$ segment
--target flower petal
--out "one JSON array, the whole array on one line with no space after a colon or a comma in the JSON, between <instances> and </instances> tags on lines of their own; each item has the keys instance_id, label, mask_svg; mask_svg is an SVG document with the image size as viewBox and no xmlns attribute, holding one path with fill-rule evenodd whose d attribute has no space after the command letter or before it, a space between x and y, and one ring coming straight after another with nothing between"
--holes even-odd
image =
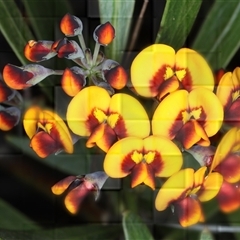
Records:
<instances>
[{"instance_id":1,"label":"flower petal","mask_svg":"<svg viewBox=\"0 0 240 240\"><path fill-rule=\"evenodd\" d=\"M3 102L11 100L15 95L16 94L15 91L14 91L5 84L5 82L0 79L0 103Z\"/></svg>"},{"instance_id":2,"label":"flower petal","mask_svg":"<svg viewBox=\"0 0 240 240\"><path fill-rule=\"evenodd\" d=\"M75 214L78 212L82 202L86 196L90 193L90 191L94 189L94 187L92 184L92 188L89 188L85 185L87 184L82 183L77 187L70 191L67 195L64 201L65 205L67 209L70 213Z\"/></svg>"},{"instance_id":3,"label":"flower petal","mask_svg":"<svg viewBox=\"0 0 240 240\"><path fill-rule=\"evenodd\" d=\"M240 100L239 98L233 102L230 106L229 109L228 109L225 111L224 122L232 126L235 126L240 127Z\"/></svg>"},{"instance_id":4,"label":"flower petal","mask_svg":"<svg viewBox=\"0 0 240 240\"><path fill-rule=\"evenodd\" d=\"M119 138L121 138L129 136L134 136L138 137L143 138L148 136L150 132L150 122L147 114L144 108L138 100L131 96L126 94L119 93L112 96L110 103L109 109L109 113L117 113L119 114L117 122L116 120L111 123L112 127ZM127 108L124 106L128 106ZM138 130L141 129L141 131Z\"/></svg>"},{"instance_id":5,"label":"flower petal","mask_svg":"<svg viewBox=\"0 0 240 240\"><path fill-rule=\"evenodd\" d=\"M179 90L173 93L172 93L165 98L163 100L158 106L155 111L152 120L152 131L154 135L158 135L168 137L166 138L172 139L176 136L177 132L181 129L184 123L183 120L183 112L187 110L188 108L188 92L185 90Z\"/></svg>"},{"instance_id":6,"label":"flower petal","mask_svg":"<svg viewBox=\"0 0 240 240\"><path fill-rule=\"evenodd\" d=\"M166 209L170 204L178 200L182 197L184 197L187 191L192 188L192 187L194 183L194 170L189 168L181 170L180 171L174 174L169 178L168 178L159 191L156 198L155 203L156 208L158 211L162 211Z\"/></svg>"},{"instance_id":7,"label":"flower petal","mask_svg":"<svg viewBox=\"0 0 240 240\"><path fill-rule=\"evenodd\" d=\"M58 195L62 194L69 186L76 178L76 176L69 176L61 180L52 186L51 189L53 193L53 194Z\"/></svg>"},{"instance_id":8,"label":"flower petal","mask_svg":"<svg viewBox=\"0 0 240 240\"><path fill-rule=\"evenodd\" d=\"M168 70L174 69L175 61L175 52L173 48L169 46L162 44L154 44L142 50L135 58L132 63L131 68L131 80L135 90L139 95L147 97L154 97L158 94L158 90L162 83L166 80L170 78L174 75L174 72L170 73Z\"/></svg>"},{"instance_id":9,"label":"flower petal","mask_svg":"<svg viewBox=\"0 0 240 240\"><path fill-rule=\"evenodd\" d=\"M82 34L83 26L82 21L77 17L68 13L62 18L62 19L60 23L60 28L63 33L67 36L72 37L70 36L75 36L81 34Z\"/></svg>"},{"instance_id":10,"label":"flower petal","mask_svg":"<svg viewBox=\"0 0 240 240\"><path fill-rule=\"evenodd\" d=\"M66 68L62 76L61 83L62 87L66 94L73 97L74 96L86 85L86 78L82 69L76 66L75 66L71 68Z\"/></svg>"},{"instance_id":11,"label":"flower petal","mask_svg":"<svg viewBox=\"0 0 240 240\"><path fill-rule=\"evenodd\" d=\"M1 105L0 108L0 130L4 131L8 131L12 129L13 127L17 125L20 119L21 113L21 112L17 107L1 108Z\"/></svg>"},{"instance_id":12,"label":"flower petal","mask_svg":"<svg viewBox=\"0 0 240 240\"><path fill-rule=\"evenodd\" d=\"M100 25L96 27L95 31L94 29L93 37L96 42L100 44L105 46L112 42L115 36L115 30L113 26L112 26L110 22L106 22L106 23Z\"/></svg>"},{"instance_id":13,"label":"flower petal","mask_svg":"<svg viewBox=\"0 0 240 240\"><path fill-rule=\"evenodd\" d=\"M187 197L177 203L176 207L176 211L179 218L179 221L182 227L186 227L190 226L199 222L202 217L202 211L201 206L198 200L195 199L190 197Z\"/></svg>"},{"instance_id":14,"label":"flower petal","mask_svg":"<svg viewBox=\"0 0 240 240\"><path fill-rule=\"evenodd\" d=\"M201 186L203 183L205 178L205 174L207 169L207 167L202 167L198 169L194 174L194 188Z\"/></svg>"},{"instance_id":15,"label":"flower petal","mask_svg":"<svg viewBox=\"0 0 240 240\"><path fill-rule=\"evenodd\" d=\"M121 178L126 176L130 174L132 170L132 169L136 164L137 163L133 161L131 157L135 150L137 152L142 152L143 146L143 141L141 138L133 137L128 137L123 139L122 139L115 143L108 151L105 157L103 166L106 173L108 175L113 178Z\"/></svg>"},{"instance_id":16,"label":"flower petal","mask_svg":"<svg viewBox=\"0 0 240 240\"><path fill-rule=\"evenodd\" d=\"M121 89L126 85L128 77L127 73L123 67L119 65L112 68L104 73L104 77L109 84L114 88L119 90L120 89Z\"/></svg>"},{"instance_id":17,"label":"flower petal","mask_svg":"<svg viewBox=\"0 0 240 240\"><path fill-rule=\"evenodd\" d=\"M203 88L196 88L190 92L189 95L189 105L190 109L198 109L202 110L197 120L202 126L206 132L208 137L210 137L216 134L220 128L222 124L223 118L223 108L219 100L213 92L207 89Z\"/></svg>"},{"instance_id":18,"label":"flower petal","mask_svg":"<svg viewBox=\"0 0 240 240\"><path fill-rule=\"evenodd\" d=\"M55 42L51 41L49 41L43 40L39 41L29 40L24 49L24 54L27 59L33 62L38 62L42 61L47 60L57 55L57 53L52 51L52 44Z\"/></svg>"},{"instance_id":19,"label":"flower petal","mask_svg":"<svg viewBox=\"0 0 240 240\"><path fill-rule=\"evenodd\" d=\"M144 151L147 152L155 152L159 153L159 160L157 156L156 155L154 161L149 164L154 170L154 174L159 177L168 177L180 170L183 160L181 152L179 149L173 142L166 138L158 136L153 136L153 135L144 139Z\"/></svg>"},{"instance_id":20,"label":"flower petal","mask_svg":"<svg viewBox=\"0 0 240 240\"><path fill-rule=\"evenodd\" d=\"M232 212L236 210L240 207L240 200L239 185L237 184L232 184L225 181L223 181L223 183L217 196L217 199L219 203L220 210L226 213L228 213Z\"/></svg>"},{"instance_id":21,"label":"flower petal","mask_svg":"<svg viewBox=\"0 0 240 240\"><path fill-rule=\"evenodd\" d=\"M200 192L197 193L198 197L198 199L202 202L208 201L215 197L218 193L220 189L223 182L223 178L221 174L215 172L209 174L204 181L202 186Z\"/></svg>"},{"instance_id":22,"label":"flower petal","mask_svg":"<svg viewBox=\"0 0 240 240\"><path fill-rule=\"evenodd\" d=\"M211 69L206 61L200 54L193 50L188 48L181 48L176 54L176 65L175 67L176 75L183 85L184 89L190 91L195 88L198 87L202 87L207 88L211 91L213 91L214 85L214 76ZM185 71L185 75L180 77L178 75L178 71L184 69Z\"/></svg>"},{"instance_id":23,"label":"flower petal","mask_svg":"<svg viewBox=\"0 0 240 240\"><path fill-rule=\"evenodd\" d=\"M43 131L41 131L34 135L32 139L31 140L30 145L39 157L44 158L45 158L51 154L55 153L56 152L63 147L56 141L47 133Z\"/></svg>"},{"instance_id":24,"label":"flower petal","mask_svg":"<svg viewBox=\"0 0 240 240\"><path fill-rule=\"evenodd\" d=\"M89 136L94 128L99 125L99 121L97 119L93 114L94 110L98 109L106 113L108 109L110 101L110 97L108 93L105 89L96 86L92 86L83 89L72 99L68 106L67 113L67 119L68 125L73 132L78 135L83 136Z\"/></svg>"}]
</instances>

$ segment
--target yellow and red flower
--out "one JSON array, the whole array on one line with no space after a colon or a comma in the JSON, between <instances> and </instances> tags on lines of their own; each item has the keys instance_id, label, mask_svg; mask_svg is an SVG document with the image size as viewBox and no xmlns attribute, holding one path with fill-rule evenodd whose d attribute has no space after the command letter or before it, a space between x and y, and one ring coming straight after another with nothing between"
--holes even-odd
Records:
<instances>
[{"instance_id":1,"label":"yellow and red flower","mask_svg":"<svg viewBox=\"0 0 240 240\"><path fill-rule=\"evenodd\" d=\"M113 145L108 151L105 157L104 164L104 170L110 177L115 178L122 178L131 174L131 187L134 187L142 183L143 183L155 190L155 177L168 177L180 170L183 161L181 152L177 146L170 140L166 138L152 135L148 137L143 139L138 137L128 137L120 140Z\"/></svg>"},{"instance_id":2,"label":"yellow and red flower","mask_svg":"<svg viewBox=\"0 0 240 240\"><path fill-rule=\"evenodd\" d=\"M59 151L64 150L68 153L73 153L73 144L71 136L69 131L66 125L62 119L58 115L52 111L47 110L43 110L38 107L33 106L28 109L24 115L23 124L26 133L31 140L30 145L35 152L36 152L39 157L44 158L51 154L55 153Z\"/></svg>"},{"instance_id":3,"label":"yellow and red flower","mask_svg":"<svg viewBox=\"0 0 240 240\"><path fill-rule=\"evenodd\" d=\"M96 145L104 151L107 152L111 145L119 139L129 136L134 136L143 138L148 136L150 131L150 124L147 113L141 104L136 99L129 95L120 93L116 94L111 97L105 89L96 86L92 86L83 89L73 98L69 104L67 112L67 121L70 129L77 135L89 137L86 146L89 147Z\"/></svg>"},{"instance_id":4,"label":"yellow and red flower","mask_svg":"<svg viewBox=\"0 0 240 240\"><path fill-rule=\"evenodd\" d=\"M158 193L155 202L156 209L159 211L163 211L164 210L171 205L174 207L174 211L177 215L179 219L180 224L185 227L204 221L204 215L201 206L201 202L208 201L215 197L218 193L223 181L223 177L218 173L211 173L205 177L207 167L202 167L195 172L193 169L189 168L181 170L173 175L168 179L166 181L161 188Z\"/></svg>"},{"instance_id":5,"label":"yellow and red flower","mask_svg":"<svg viewBox=\"0 0 240 240\"><path fill-rule=\"evenodd\" d=\"M216 94L222 104L224 108L224 120L227 124L231 124L231 125L240 127L240 74L240 67L236 67L233 72L228 72L223 75L220 81L217 89Z\"/></svg>"},{"instance_id":6,"label":"yellow and red flower","mask_svg":"<svg viewBox=\"0 0 240 240\"><path fill-rule=\"evenodd\" d=\"M211 167L210 171L215 171L219 173L223 176L224 180L223 186L221 188L217 197L220 205L220 209L225 212L230 212L236 210L240 205L240 193L239 189L240 177L240 157L239 153L240 149L240 128L234 127L227 132L222 139L219 144L216 150Z\"/></svg>"},{"instance_id":7,"label":"yellow and red flower","mask_svg":"<svg viewBox=\"0 0 240 240\"><path fill-rule=\"evenodd\" d=\"M0 130L4 131L8 131L12 129L13 127L17 125L20 119L21 113L21 111L16 107L4 107L0 105Z\"/></svg>"},{"instance_id":8,"label":"yellow and red flower","mask_svg":"<svg viewBox=\"0 0 240 240\"><path fill-rule=\"evenodd\" d=\"M204 146L209 146L210 143L209 138L217 133L222 124L223 118L223 108L219 100L213 92L205 88L194 88L191 92L184 90L179 90L172 93L162 100L155 111L152 120L152 130L154 135L159 135L164 136L170 139L174 139L180 142L185 149L188 149L195 144L198 144Z\"/></svg>"},{"instance_id":9,"label":"yellow and red flower","mask_svg":"<svg viewBox=\"0 0 240 240\"><path fill-rule=\"evenodd\" d=\"M192 49L184 48L181 49L176 52L172 47L162 44L153 44L140 52L133 61L131 67L131 80L134 88L139 95L146 97L156 97L160 100L169 93L170 93L183 88L190 91L197 87L204 87L213 90L214 86L214 77L212 72L205 59L198 53Z\"/></svg>"},{"instance_id":10,"label":"yellow and red flower","mask_svg":"<svg viewBox=\"0 0 240 240\"><path fill-rule=\"evenodd\" d=\"M64 202L67 209L70 213L75 214L80 210L81 204L84 199L90 192L94 192L95 196L95 200L97 200L99 196L100 192L100 190L107 179L109 177L103 172L96 172L85 175L75 176L69 176L63 179L58 182L51 188L52 192L56 195L59 195L66 191L68 192L65 198Z\"/></svg>"}]
</instances>

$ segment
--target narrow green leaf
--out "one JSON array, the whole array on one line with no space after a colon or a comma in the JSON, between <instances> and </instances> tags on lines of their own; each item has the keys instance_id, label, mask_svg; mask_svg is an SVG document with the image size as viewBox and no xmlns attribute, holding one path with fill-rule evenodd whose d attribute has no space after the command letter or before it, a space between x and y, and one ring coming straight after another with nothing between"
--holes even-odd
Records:
<instances>
[{"instance_id":1,"label":"narrow green leaf","mask_svg":"<svg viewBox=\"0 0 240 240\"><path fill-rule=\"evenodd\" d=\"M167 44L171 46L176 50L182 47L185 42L188 35L192 27L201 6L202 0L194 0L190 1L184 0L167 0L166 3L162 19L160 25L159 30L156 37L155 43Z\"/></svg>"},{"instance_id":2,"label":"narrow green leaf","mask_svg":"<svg viewBox=\"0 0 240 240\"><path fill-rule=\"evenodd\" d=\"M54 40L55 34L54 28L56 21L59 21L67 12L71 13L72 11L68 1L62 0L40 0L42 1L36 0L24 0L22 1L26 10L28 17L28 19L30 22L39 41L40 40Z\"/></svg>"},{"instance_id":3,"label":"narrow green leaf","mask_svg":"<svg viewBox=\"0 0 240 240\"><path fill-rule=\"evenodd\" d=\"M136 214L129 212L125 212L123 215L123 223L122 221L125 238L127 240L131 240L142 239L153 240L153 238L148 228Z\"/></svg>"},{"instance_id":4,"label":"narrow green leaf","mask_svg":"<svg viewBox=\"0 0 240 240\"><path fill-rule=\"evenodd\" d=\"M59 155L51 155L49 156L45 159L38 157L36 153L30 148L29 143L30 145L30 140L26 137L11 136L7 136L7 141L17 148L21 149L23 153L42 163L50 166L54 168L70 174L77 175L84 173L86 173L90 171L90 167L89 154L87 151L86 147L83 145L84 143L80 141L75 145L75 150L74 154L68 154L63 152L58 154Z\"/></svg>"},{"instance_id":5,"label":"narrow green leaf","mask_svg":"<svg viewBox=\"0 0 240 240\"><path fill-rule=\"evenodd\" d=\"M200 240L214 240L213 236L212 235L209 230L205 229L201 232L200 236Z\"/></svg>"},{"instance_id":6,"label":"narrow green leaf","mask_svg":"<svg viewBox=\"0 0 240 240\"><path fill-rule=\"evenodd\" d=\"M6 39L16 55L18 57L22 64L26 64L27 63L27 59L25 58L23 54L23 50L25 45L29 39L33 39L33 36L29 28L29 27L22 16L14 0L0 0L0 14L1 18L0 23L0 29L3 35Z\"/></svg>"},{"instance_id":7,"label":"narrow green leaf","mask_svg":"<svg viewBox=\"0 0 240 240\"><path fill-rule=\"evenodd\" d=\"M122 58L123 53L125 49L129 34L130 26L133 12L135 3L135 0L123 0L119 1L113 0L99 0L99 7L100 13L101 23L104 23L108 21L114 26L116 36L112 43L108 46L107 46L105 50L107 57L117 61L120 62Z\"/></svg>"},{"instance_id":8,"label":"narrow green leaf","mask_svg":"<svg viewBox=\"0 0 240 240\"><path fill-rule=\"evenodd\" d=\"M102 239L109 240L117 237L121 233L121 229L120 225L119 225L103 226L99 224L91 224L87 225L82 225L70 227L53 228L48 230L23 231L17 230L19 231L8 231L4 229L0 229L0 238L8 240L8 239L15 240L24 239L31 240L29 239L36 240L54 240L52 239L59 240L95 240Z\"/></svg>"},{"instance_id":9,"label":"narrow green leaf","mask_svg":"<svg viewBox=\"0 0 240 240\"><path fill-rule=\"evenodd\" d=\"M1 198L0 201L0 213L1 211L0 218L0 237L4 237L2 236L1 235L1 229L12 230L36 230L40 228L40 227L26 216L16 209L3 200Z\"/></svg>"},{"instance_id":10,"label":"narrow green leaf","mask_svg":"<svg viewBox=\"0 0 240 240\"><path fill-rule=\"evenodd\" d=\"M213 69L216 70L227 67L228 64L240 46L240 39L238 34L236 34L240 32L240 23L239 19L240 11L240 1L229 1L227 2L220 0L215 1L202 26L191 47L196 50L202 53Z\"/></svg>"}]
</instances>

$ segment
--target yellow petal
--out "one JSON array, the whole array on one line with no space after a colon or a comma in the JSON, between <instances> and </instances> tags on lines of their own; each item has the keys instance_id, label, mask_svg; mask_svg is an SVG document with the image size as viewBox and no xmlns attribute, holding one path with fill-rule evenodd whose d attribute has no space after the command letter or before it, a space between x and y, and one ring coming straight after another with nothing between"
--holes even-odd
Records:
<instances>
[{"instance_id":1,"label":"yellow petal","mask_svg":"<svg viewBox=\"0 0 240 240\"><path fill-rule=\"evenodd\" d=\"M169 46L162 44L153 44L143 50L137 55L132 63L131 68L131 77L132 83L137 93L142 96L149 97L155 97L158 93L158 89L165 79L169 78L173 75L173 71L171 69L173 69L175 61L175 52L173 48ZM170 69L172 73L169 76Z\"/></svg>"},{"instance_id":2,"label":"yellow petal","mask_svg":"<svg viewBox=\"0 0 240 240\"><path fill-rule=\"evenodd\" d=\"M209 137L210 137L216 134L220 128L222 124L223 118L223 108L219 100L213 92L207 89L203 88L196 88L190 92L189 95L189 106L191 110L194 109L200 109L201 111L199 116L194 118L203 126L203 127L208 136Z\"/></svg>"},{"instance_id":3,"label":"yellow petal","mask_svg":"<svg viewBox=\"0 0 240 240\"><path fill-rule=\"evenodd\" d=\"M156 208L158 211L162 211L166 209L170 204L177 200L185 194L190 189L191 189L194 183L194 170L189 168L181 170L180 171L174 174L169 178L168 178L159 191L156 198L155 203Z\"/></svg>"},{"instance_id":4,"label":"yellow petal","mask_svg":"<svg viewBox=\"0 0 240 240\"><path fill-rule=\"evenodd\" d=\"M155 172L155 175L159 177L168 177L180 170L183 161L181 152L180 151L178 147L170 140L166 138L158 136L150 136L144 139L144 149L147 153L148 152L150 151L159 153L160 158L159 161L154 161L149 165L153 164L154 168L154 169L158 169L158 172ZM155 164L162 166L160 167L156 166L155 168Z\"/></svg>"},{"instance_id":5,"label":"yellow petal","mask_svg":"<svg viewBox=\"0 0 240 240\"><path fill-rule=\"evenodd\" d=\"M69 176L61 180L52 186L51 191L52 189L53 194L58 195L62 194L69 186L76 178L76 176Z\"/></svg>"},{"instance_id":6,"label":"yellow petal","mask_svg":"<svg viewBox=\"0 0 240 240\"><path fill-rule=\"evenodd\" d=\"M138 100L131 96L126 94L118 93L120 94L115 94L111 99L109 109L109 113L117 113L121 116L118 116L122 118L115 122L116 123L112 127L118 136L121 138L129 136L133 136L137 137L144 138L148 136L150 132L150 122L147 114L144 108Z\"/></svg>"},{"instance_id":7,"label":"yellow petal","mask_svg":"<svg viewBox=\"0 0 240 240\"><path fill-rule=\"evenodd\" d=\"M85 88L81 91L73 98L69 104L67 111L67 121L70 128L75 134L82 136L88 136L92 133L91 132L90 126L93 119L89 117L91 116L94 109L99 109L104 112L107 112L109 105L110 101L110 97L108 93L105 89L99 87L93 86ZM97 119L93 117L95 120Z\"/></svg>"},{"instance_id":8,"label":"yellow petal","mask_svg":"<svg viewBox=\"0 0 240 240\"><path fill-rule=\"evenodd\" d=\"M198 195L198 199L203 202L206 201L208 201L215 197L218 193L220 189L223 182L223 178L222 175L216 172L212 173L210 173L206 178L203 183L203 185L201 189L199 194Z\"/></svg>"},{"instance_id":9,"label":"yellow petal","mask_svg":"<svg viewBox=\"0 0 240 240\"><path fill-rule=\"evenodd\" d=\"M163 100L158 106L155 111L153 116L152 123L152 131L154 135L157 135L164 136L170 139L173 139L184 124L183 119L184 117L182 113L188 109L188 92L185 90L179 90L177 91L172 93L165 98Z\"/></svg>"},{"instance_id":10,"label":"yellow petal","mask_svg":"<svg viewBox=\"0 0 240 240\"><path fill-rule=\"evenodd\" d=\"M195 51L191 49L185 48L181 48L176 54L176 71L179 70L183 69L187 70L185 75L180 77L180 81L181 81L185 89L189 91L197 87L202 87L207 88L212 91L214 87L214 77L211 69L206 61L200 54Z\"/></svg>"},{"instance_id":11,"label":"yellow petal","mask_svg":"<svg viewBox=\"0 0 240 240\"><path fill-rule=\"evenodd\" d=\"M132 167L136 165L136 163L131 159L131 155L132 155L134 151L141 152L142 152L143 146L143 140L139 138L135 137L129 137L122 139L115 143L108 151L105 157L103 166L105 171L107 175L113 178L121 178L127 176L132 171L130 171Z\"/></svg>"}]
</instances>

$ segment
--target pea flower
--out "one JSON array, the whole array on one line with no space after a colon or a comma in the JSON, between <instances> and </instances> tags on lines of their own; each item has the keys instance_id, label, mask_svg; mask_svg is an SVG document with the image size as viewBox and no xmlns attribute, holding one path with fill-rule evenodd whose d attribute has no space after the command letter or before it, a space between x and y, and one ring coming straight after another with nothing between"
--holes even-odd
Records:
<instances>
[{"instance_id":1,"label":"pea flower","mask_svg":"<svg viewBox=\"0 0 240 240\"><path fill-rule=\"evenodd\" d=\"M58 182L51 188L52 192L56 195L59 195L66 191L67 191L67 194L65 198L64 203L67 209L70 213L75 214L80 210L81 204L84 199L89 193L93 192L95 195L95 200L97 200L98 199L100 194L100 190L104 184L108 177L104 172L99 171L99 172L90 173L85 175L73 176L69 176L63 179Z\"/></svg>"},{"instance_id":2,"label":"pea flower","mask_svg":"<svg viewBox=\"0 0 240 240\"><path fill-rule=\"evenodd\" d=\"M229 124L233 126L240 126L240 97L239 99L240 93L240 67L236 67L233 72L228 72L224 74L220 80L219 84L217 88L216 94L223 106L224 110L224 121L228 124Z\"/></svg>"},{"instance_id":3,"label":"pea flower","mask_svg":"<svg viewBox=\"0 0 240 240\"><path fill-rule=\"evenodd\" d=\"M152 131L154 135L159 135L164 136L170 139L174 139L181 143L184 149L188 149L195 144L203 146L209 146L210 142L209 138L217 133L222 124L223 118L223 109L219 100L213 92L208 89L199 87L194 89L190 92L183 90L179 90L172 93L162 100L155 111L152 120Z\"/></svg>"},{"instance_id":4,"label":"pea flower","mask_svg":"<svg viewBox=\"0 0 240 240\"><path fill-rule=\"evenodd\" d=\"M145 138L135 137L128 137L120 140L115 143L108 151L105 157L104 162L104 170L109 177L116 178L122 178L130 174L132 179L131 182L131 186L132 188L142 183L146 184L148 186L154 190L155 188L155 177L168 177L180 170L183 161L181 152L177 146L173 142L166 138L151 135L151 136Z\"/></svg>"},{"instance_id":5,"label":"pea flower","mask_svg":"<svg viewBox=\"0 0 240 240\"><path fill-rule=\"evenodd\" d=\"M62 149L68 153L73 153L73 144L71 136L69 131L66 125L62 119L58 115L52 111L48 110L43 110L36 106L31 106L26 112L23 118L23 125L26 133L30 139L30 145L39 157L44 158L51 154L56 153L62 150Z\"/></svg>"},{"instance_id":6,"label":"pea flower","mask_svg":"<svg viewBox=\"0 0 240 240\"><path fill-rule=\"evenodd\" d=\"M24 49L25 58L33 62L39 62L47 60L55 56L72 60L77 66L63 70L55 70L46 68L38 64L29 64L25 66L19 67L8 63L4 68L3 73L3 77L8 86L14 89L24 89L33 86L51 75L62 75L61 81L61 85L66 94L72 97L76 95L85 85L95 85L104 88L112 95L116 91L113 89L122 89L126 85L128 78L127 72L125 70L119 63L110 59L106 59L104 55L100 50L100 46L106 46L111 43L115 36L115 28L108 22L97 26L93 33L93 37L96 43L93 54L89 48L87 48L82 34L83 28L82 22L78 17L68 14L67 14L61 19L60 28L65 37L59 40L54 41L44 40L29 40ZM80 45L74 40L70 40L66 37L74 37L74 36L78 37Z\"/></svg>"},{"instance_id":7,"label":"pea flower","mask_svg":"<svg viewBox=\"0 0 240 240\"><path fill-rule=\"evenodd\" d=\"M23 100L19 92L8 87L0 77L0 130L4 131L8 131L18 124L21 116L21 112L20 108Z\"/></svg>"},{"instance_id":8,"label":"pea flower","mask_svg":"<svg viewBox=\"0 0 240 240\"><path fill-rule=\"evenodd\" d=\"M119 139L129 136L134 136L143 138L148 136L150 131L150 124L147 113L141 104L136 99L129 95L120 93L114 94L111 98L105 89L95 86L92 86L85 88L76 95L71 101L68 106L66 118L69 127L75 135L88 137L86 145L88 147L92 147L96 145L105 152L107 152L111 145Z\"/></svg>"},{"instance_id":9,"label":"pea flower","mask_svg":"<svg viewBox=\"0 0 240 240\"><path fill-rule=\"evenodd\" d=\"M146 97L155 97L160 100L169 93L176 91L178 89L185 89L190 92L192 90L197 87L205 87L212 91L214 87L214 77L212 71L203 57L198 53L192 49L184 48L181 49L176 52L172 47L162 44L154 44L142 50L134 59L131 66L131 79L133 87L139 95Z\"/></svg>"},{"instance_id":10,"label":"pea flower","mask_svg":"<svg viewBox=\"0 0 240 240\"><path fill-rule=\"evenodd\" d=\"M159 211L163 211L164 210L171 205L173 206L173 210L177 215L179 219L181 226L186 227L190 226L199 222L204 221L204 215L201 206L201 202L205 202L210 200L216 196L222 184L223 179L220 173L214 172L211 173L206 176L205 175L207 167L202 167L195 172L190 168L183 169L178 172L174 174L169 178L165 182L160 189L157 195L155 202L156 209Z\"/></svg>"},{"instance_id":11,"label":"pea flower","mask_svg":"<svg viewBox=\"0 0 240 240\"><path fill-rule=\"evenodd\" d=\"M225 212L231 212L239 208L240 204L240 194L239 190L240 178L240 157L239 153L240 147L240 130L238 127L234 127L228 131L224 136L217 147L213 160L211 167L211 171L219 172L224 178L224 182L221 188L217 197L219 204L221 210Z\"/></svg>"}]
</instances>

